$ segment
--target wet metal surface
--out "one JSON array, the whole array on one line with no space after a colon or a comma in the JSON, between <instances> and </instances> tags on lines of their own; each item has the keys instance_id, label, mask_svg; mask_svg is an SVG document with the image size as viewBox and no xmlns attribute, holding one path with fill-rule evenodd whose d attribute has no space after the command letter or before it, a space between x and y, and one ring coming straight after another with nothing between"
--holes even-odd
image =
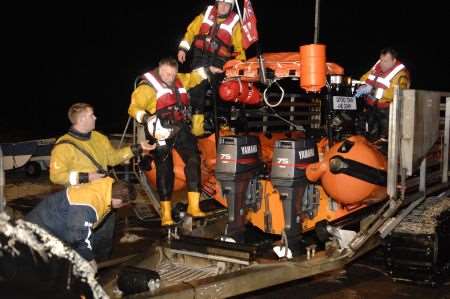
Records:
<instances>
[{"instance_id":1,"label":"wet metal surface","mask_svg":"<svg viewBox=\"0 0 450 299\"><path fill-rule=\"evenodd\" d=\"M364 263L354 263L345 270L341 271L317 276L313 278L295 281L278 286L234 297L234 299L257 299L280 298L289 298L342 299L355 299L363 298L372 299L387 298L391 299L404 298L423 298L450 299L450 285L445 285L433 288L426 286L415 285L399 282L393 282L391 278L381 271Z\"/></svg>"}]
</instances>

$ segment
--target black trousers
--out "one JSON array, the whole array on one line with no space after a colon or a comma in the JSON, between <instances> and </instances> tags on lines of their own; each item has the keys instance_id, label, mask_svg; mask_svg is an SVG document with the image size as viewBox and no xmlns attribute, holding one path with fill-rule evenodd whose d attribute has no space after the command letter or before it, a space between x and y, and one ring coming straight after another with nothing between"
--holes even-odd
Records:
<instances>
[{"instance_id":1,"label":"black trousers","mask_svg":"<svg viewBox=\"0 0 450 299\"><path fill-rule=\"evenodd\" d=\"M376 139L381 137L386 138L388 137L389 123L389 108L379 108L372 106L368 105L367 110L369 129L369 133L371 137Z\"/></svg>"},{"instance_id":2,"label":"black trousers","mask_svg":"<svg viewBox=\"0 0 450 299\"><path fill-rule=\"evenodd\" d=\"M200 154L197 145L197 141L196 137L192 135L188 126L183 124L179 132L173 137L167 140L166 141L167 145L157 147L154 152L155 163L156 165L157 187L160 200L170 200L173 191L174 183L174 169L172 153L172 148L175 148L180 155L185 164L184 172L186 177L188 191L193 192L198 192L200 189L201 176L200 169Z\"/></svg>"},{"instance_id":3,"label":"black trousers","mask_svg":"<svg viewBox=\"0 0 450 299\"><path fill-rule=\"evenodd\" d=\"M201 81L203 82L189 90L190 102L192 106L192 110L193 114L203 114L205 110L205 102L206 94L210 86L215 91L217 91L219 83L223 80L224 74L210 74L209 82L208 80ZM205 67L214 66L222 69L224 65L228 58L219 57L216 55L208 52L204 52L194 47L193 52L193 60L191 66L193 70L200 67Z\"/></svg>"},{"instance_id":4,"label":"black trousers","mask_svg":"<svg viewBox=\"0 0 450 299\"><path fill-rule=\"evenodd\" d=\"M86 237L85 233L75 229L70 229L77 223L65 221L67 218L62 214L60 202L67 205L68 201L66 191L64 190L53 194L39 203L31 212L26 215L25 220L37 224L53 235L76 249L79 242L83 242ZM112 251L114 238L116 219L116 211L112 210L106 217L98 227L93 230L90 239L95 259L100 261L110 258ZM86 214L78 211L79 208L69 208L64 212L74 214L69 219L78 223L84 223Z\"/></svg>"},{"instance_id":5,"label":"black trousers","mask_svg":"<svg viewBox=\"0 0 450 299\"><path fill-rule=\"evenodd\" d=\"M116 220L117 216L117 212L113 210L106 218L101 224L101 225L94 230L91 238L93 250L95 257L96 261L101 261L106 260L110 258L112 253L115 231Z\"/></svg>"},{"instance_id":6,"label":"black trousers","mask_svg":"<svg viewBox=\"0 0 450 299\"><path fill-rule=\"evenodd\" d=\"M194 87L189 90L190 101L192 108L192 113L195 114L203 114L205 110L205 102L206 94L209 88L210 84L207 79L201 82L201 83Z\"/></svg>"}]
</instances>

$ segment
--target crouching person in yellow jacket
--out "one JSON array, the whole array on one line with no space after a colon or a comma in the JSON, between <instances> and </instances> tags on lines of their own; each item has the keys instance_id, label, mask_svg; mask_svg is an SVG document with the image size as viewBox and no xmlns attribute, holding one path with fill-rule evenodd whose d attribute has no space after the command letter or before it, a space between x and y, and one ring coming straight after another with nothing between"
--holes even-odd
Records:
<instances>
[{"instance_id":1,"label":"crouching person in yellow jacket","mask_svg":"<svg viewBox=\"0 0 450 299\"><path fill-rule=\"evenodd\" d=\"M113 233L105 229L99 229L106 224L104 220L112 210L123 206L134 200L136 195L135 190L130 184L121 183L115 183L111 177L106 177L94 181L90 183L67 187L66 189L53 194L39 203L25 218L25 220L37 224L55 236L69 245L91 264L95 271L97 267L95 259L100 256L103 257L103 252L108 252L112 249L104 246L112 246L112 240L107 240L113 236ZM114 229L114 226L108 226L109 230Z\"/></svg>"},{"instance_id":2,"label":"crouching person in yellow jacket","mask_svg":"<svg viewBox=\"0 0 450 299\"><path fill-rule=\"evenodd\" d=\"M204 217L205 215L199 208L201 174L200 173L200 157L196 139L192 134L188 126L190 105L187 90L207 79L207 73L204 68L196 69L192 73L184 74L178 73L178 62L171 57L160 60L157 68L142 75L141 80L131 96L131 103L128 110L129 114L146 128L146 138L156 144L154 155L157 177L157 189L161 204L161 220L163 226L174 225L171 214L171 199L174 183L174 176L172 154L172 148L176 149L185 163L185 169L188 191L188 213L194 217ZM209 72L221 71L216 68L209 68Z\"/></svg>"}]
</instances>

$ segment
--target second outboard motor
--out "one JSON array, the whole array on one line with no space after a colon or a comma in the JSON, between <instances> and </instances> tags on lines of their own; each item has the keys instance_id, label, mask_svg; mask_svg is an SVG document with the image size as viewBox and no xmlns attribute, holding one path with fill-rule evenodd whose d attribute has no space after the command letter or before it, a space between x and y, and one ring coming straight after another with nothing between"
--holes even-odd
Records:
<instances>
[{"instance_id":1,"label":"second outboard motor","mask_svg":"<svg viewBox=\"0 0 450 299\"><path fill-rule=\"evenodd\" d=\"M246 217L246 204L248 193L247 191L251 180L257 176L263 170L263 164L260 158L260 144L257 136L227 136L219 138L219 144L217 152L216 177L221 185L222 192L227 201L228 209L228 223L227 234L232 235L236 232L240 232L244 229Z\"/></svg>"},{"instance_id":2,"label":"second outboard motor","mask_svg":"<svg viewBox=\"0 0 450 299\"><path fill-rule=\"evenodd\" d=\"M285 225L285 231L288 236L294 236L300 234L300 212L298 207L302 205L302 201L307 182L305 175L305 168L311 163L318 161L318 155L315 143L311 140L302 139L298 140L288 139L277 140L275 145L272 162L271 177L272 184L279 192L283 206Z\"/></svg>"}]
</instances>

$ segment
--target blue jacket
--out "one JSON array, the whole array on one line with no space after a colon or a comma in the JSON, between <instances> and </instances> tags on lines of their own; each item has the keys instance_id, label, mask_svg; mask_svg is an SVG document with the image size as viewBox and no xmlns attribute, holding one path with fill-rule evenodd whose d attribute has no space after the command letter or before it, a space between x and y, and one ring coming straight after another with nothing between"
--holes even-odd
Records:
<instances>
[{"instance_id":1,"label":"blue jacket","mask_svg":"<svg viewBox=\"0 0 450 299\"><path fill-rule=\"evenodd\" d=\"M89 261L94 259L93 250L91 240L93 229L99 225L105 217L111 210L111 190L113 179L108 177L103 179L97 180L91 183L68 187L64 190L53 194L40 202L25 218L24 220L37 224L61 240L66 242L84 258Z\"/></svg>"}]
</instances>

